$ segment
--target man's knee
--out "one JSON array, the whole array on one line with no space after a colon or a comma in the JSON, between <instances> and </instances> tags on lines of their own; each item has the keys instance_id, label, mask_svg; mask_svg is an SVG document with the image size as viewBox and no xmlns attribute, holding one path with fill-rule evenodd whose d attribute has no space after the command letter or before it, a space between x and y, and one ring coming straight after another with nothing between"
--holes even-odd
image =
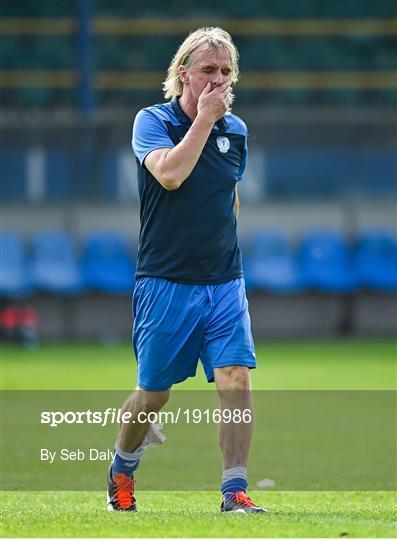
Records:
<instances>
[{"instance_id":1,"label":"man's knee","mask_svg":"<svg viewBox=\"0 0 397 540\"><path fill-rule=\"evenodd\" d=\"M232 390L250 390L250 379L249 368L245 366L229 366L221 368L217 368L216 378L219 386L223 389Z\"/></svg>"},{"instance_id":2,"label":"man's knee","mask_svg":"<svg viewBox=\"0 0 397 540\"><path fill-rule=\"evenodd\" d=\"M162 409L168 401L170 393L170 391L168 390L160 392L153 391L149 391L138 388L137 392L138 396L139 408L142 411L147 413L152 412L156 412Z\"/></svg>"}]
</instances>

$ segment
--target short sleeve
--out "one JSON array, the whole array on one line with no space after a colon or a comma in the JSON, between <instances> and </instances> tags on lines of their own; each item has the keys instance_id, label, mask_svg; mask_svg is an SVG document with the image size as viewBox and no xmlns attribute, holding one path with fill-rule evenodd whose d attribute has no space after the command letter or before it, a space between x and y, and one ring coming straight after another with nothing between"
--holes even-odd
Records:
<instances>
[{"instance_id":1,"label":"short sleeve","mask_svg":"<svg viewBox=\"0 0 397 540\"><path fill-rule=\"evenodd\" d=\"M245 136L244 139L244 144L243 149L239 170L237 176L237 180L238 182L242 181L246 167L247 161L248 151L247 136Z\"/></svg>"},{"instance_id":2,"label":"short sleeve","mask_svg":"<svg viewBox=\"0 0 397 540\"><path fill-rule=\"evenodd\" d=\"M139 160L142 165L147 155L153 150L161 148L173 148L174 144L168 134L166 125L162 119L157 117L155 113L146 109L142 109L136 116L133 127L132 144L133 152Z\"/></svg>"}]
</instances>

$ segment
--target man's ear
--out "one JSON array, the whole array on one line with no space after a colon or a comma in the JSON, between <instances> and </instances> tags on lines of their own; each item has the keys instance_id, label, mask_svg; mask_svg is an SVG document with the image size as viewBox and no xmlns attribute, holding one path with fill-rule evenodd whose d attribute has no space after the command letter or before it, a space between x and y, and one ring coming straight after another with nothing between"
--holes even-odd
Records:
<instances>
[{"instance_id":1,"label":"man's ear","mask_svg":"<svg viewBox=\"0 0 397 540\"><path fill-rule=\"evenodd\" d=\"M183 85L184 84L189 84L189 81L188 72L184 66L180 66L178 71L179 77Z\"/></svg>"}]
</instances>

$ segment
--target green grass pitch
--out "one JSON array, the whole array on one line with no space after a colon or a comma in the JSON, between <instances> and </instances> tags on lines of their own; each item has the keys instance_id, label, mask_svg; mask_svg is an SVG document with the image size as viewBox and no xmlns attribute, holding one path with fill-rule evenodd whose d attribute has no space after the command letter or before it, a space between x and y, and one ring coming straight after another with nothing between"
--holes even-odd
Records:
<instances>
[{"instance_id":1,"label":"green grass pitch","mask_svg":"<svg viewBox=\"0 0 397 540\"><path fill-rule=\"evenodd\" d=\"M138 491L139 512L135 514L108 514L104 508L105 492L2 492L2 537L395 537L397 533L396 522L396 496L395 492L365 491L354 492L249 491L254 500L268 508L269 515L225 515L219 513L220 494L216 492L204 492ZM258 367L252 374L254 389L395 389L396 345L390 341L336 341L326 342L264 343L257 345ZM135 364L128 345L111 348L95 345L42 346L33 352L11 347L2 348L2 389L120 389L133 388L135 381ZM177 386L177 389L210 389L199 369L198 377Z\"/></svg>"}]
</instances>

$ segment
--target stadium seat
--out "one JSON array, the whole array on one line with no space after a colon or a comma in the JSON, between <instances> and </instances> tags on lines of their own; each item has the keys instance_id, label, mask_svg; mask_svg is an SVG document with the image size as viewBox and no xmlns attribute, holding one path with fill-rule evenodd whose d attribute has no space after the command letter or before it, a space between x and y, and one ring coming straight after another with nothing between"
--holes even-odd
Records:
<instances>
[{"instance_id":1,"label":"stadium seat","mask_svg":"<svg viewBox=\"0 0 397 540\"><path fill-rule=\"evenodd\" d=\"M134 279L135 267L134 260L129 251L127 239L124 235L114 232L99 232L91 234L87 237L85 246L84 269L85 281L90 288L100 291L110 293L132 293L134 285Z\"/></svg>"},{"instance_id":2,"label":"stadium seat","mask_svg":"<svg viewBox=\"0 0 397 540\"><path fill-rule=\"evenodd\" d=\"M360 287L381 291L397 291L397 244L395 235L389 231L375 230L362 232L358 237L356 255L357 270Z\"/></svg>"},{"instance_id":3,"label":"stadium seat","mask_svg":"<svg viewBox=\"0 0 397 540\"><path fill-rule=\"evenodd\" d=\"M319 231L307 232L302 238L301 246L299 252L299 264L303 282L308 288L327 292L339 293L351 292L356 288L357 282L357 278L353 261L352 255L342 235L338 233L330 231Z\"/></svg>"},{"instance_id":4,"label":"stadium seat","mask_svg":"<svg viewBox=\"0 0 397 540\"><path fill-rule=\"evenodd\" d=\"M17 233L3 231L1 237L1 269L0 292L1 296L9 298L14 298L23 296L33 291L32 283L29 276L27 260L25 256L22 239Z\"/></svg>"},{"instance_id":5,"label":"stadium seat","mask_svg":"<svg viewBox=\"0 0 397 540\"><path fill-rule=\"evenodd\" d=\"M251 253L246 262L246 278L251 289L259 289L276 293L293 293L301 290L301 283L294 253L286 236L280 232L273 231L255 233L252 238Z\"/></svg>"},{"instance_id":6,"label":"stadium seat","mask_svg":"<svg viewBox=\"0 0 397 540\"><path fill-rule=\"evenodd\" d=\"M32 241L32 279L36 287L41 290L48 292L62 294L76 294L83 291L83 279L79 261L77 257L72 238L69 234L62 232L41 232L33 236Z\"/></svg>"}]
</instances>

